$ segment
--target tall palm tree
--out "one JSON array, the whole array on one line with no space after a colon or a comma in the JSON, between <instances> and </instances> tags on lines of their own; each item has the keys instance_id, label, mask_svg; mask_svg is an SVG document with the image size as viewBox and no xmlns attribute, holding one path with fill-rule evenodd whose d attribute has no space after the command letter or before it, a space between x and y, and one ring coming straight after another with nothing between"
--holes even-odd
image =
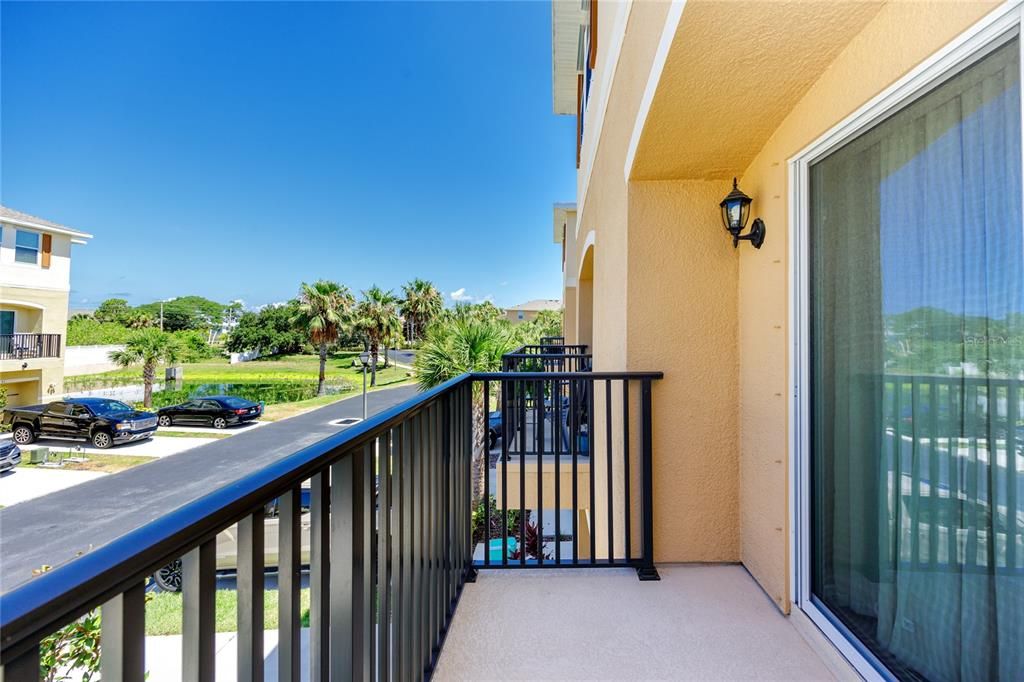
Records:
<instances>
[{"instance_id":1,"label":"tall palm tree","mask_svg":"<svg viewBox=\"0 0 1024 682\"><path fill-rule=\"evenodd\" d=\"M455 320L450 323L431 327L423 344L417 354L414 363L418 385L425 390L466 372L489 372L500 371L502 356L516 348L516 341L507 326L496 320L465 318ZM474 508L483 496L485 475L488 467L487 454L484 445L484 434L487 399L491 396L484 396L481 384L474 387L472 424L473 436L472 479Z\"/></svg>"},{"instance_id":2,"label":"tall palm tree","mask_svg":"<svg viewBox=\"0 0 1024 682\"><path fill-rule=\"evenodd\" d=\"M147 328L134 333L126 343L124 349L110 352L109 359L118 366L125 367L141 364L144 387L144 406L151 407L152 402L152 386L154 381L156 366L161 363L171 363L177 360L179 353L179 347L176 339L170 334L154 328Z\"/></svg>"},{"instance_id":3,"label":"tall palm tree","mask_svg":"<svg viewBox=\"0 0 1024 682\"><path fill-rule=\"evenodd\" d=\"M401 331L401 324L398 314L398 300L391 291L386 291L375 285L363 292L363 299L356 308L356 328L363 333L366 340L371 359L371 386L376 386L377 358L381 345L384 345Z\"/></svg>"},{"instance_id":4,"label":"tall palm tree","mask_svg":"<svg viewBox=\"0 0 1024 682\"><path fill-rule=\"evenodd\" d=\"M354 300L348 288L335 282L326 280L319 280L311 284L301 283L296 311L291 321L294 326L307 334L314 345L318 348L319 360L318 396L325 394L325 374L328 346L337 340L342 328L347 322Z\"/></svg>"},{"instance_id":5,"label":"tall palm tree","mask_svg":"<svg viewBox=\"0 0 1024 682\"><path fill-rule=\"evenodd\" d=\"M419 278L415 278L403 286L404 297L401 301L401 312L408 322L412 333L413 340L419 340L427 327L443 310L443 298L433 283Z\"/></svg>"}]
</instances>

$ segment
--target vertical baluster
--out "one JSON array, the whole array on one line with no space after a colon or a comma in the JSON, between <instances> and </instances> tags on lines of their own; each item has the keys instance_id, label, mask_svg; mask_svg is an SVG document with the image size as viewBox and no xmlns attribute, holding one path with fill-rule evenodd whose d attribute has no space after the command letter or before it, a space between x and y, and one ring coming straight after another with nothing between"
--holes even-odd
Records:
<instances>
[{"instance_id":1,"label":"vertical baluster","mask_svg":"<svg viewBox=\"0 0 1024 682\"><path fill-rule=\"evenodd\" d=\"M437 417L441 409L441 402L437 401L428 412L428 436L431 455L426 463L427 467L426 485L428 518L427 531L428 590L427 595L428 605L426 627L426 644L429 661L433 662L437 640L436 629L438 606L438 566L436 553L437 543L437 501L436 470L441 454L438 440Z\"/></svg>"},{"instance_id":2,"label":"vertical baluster","mask_svg":"<svg viewBox=\"0 0 1024 682\"><path fill-rule=\"evenodd\" d=\"M1017 555L1018 517L1021 509L1017 489L1018 472L1017 467L1017 424L1021 416L1021 401L1020 382L1012 379L1007 384L1007 410L1006 477L1007 522L1006 533L1006 566L1011 576L1018 565Z\"/></svg>"},{"instance_id":3,"label":"vertical baluster","mask_svg":"<svg viewBox=\"0 0 1024 682\"><path fill-rule=\"evenodd\" d=\"M23 652L7 662L0 667L0 682L39 682L41 678L40 673L40 647L38 641Z\"/></svg>"},{"instance_id":4,"label":"vertical baluster","mask_svg":"<svg viewBox=\"0 0 1024 682\"><path fill-rule=\"evenodd\" d=\"M414 617L415 611L414 593L415 589L414 530L415 526L413 497L414 483L414 457L419 455L414 450L415 439L414 418L403 421L401 438L402 444L401 459L402 475L401 488L403 524L402 529L402 594L401 613L402 619L398 644L400 648L402 665L399 670L399 679L404 680L413 679L416 668L414 643L415 637Z\"/></svg>"},{"instance_id":5,"label":"vertical baluster","mask_svg":"<svg viewBox=\"0 0 1024 682\"><path fill-rule=\"evenodd\" d=\"M631 487L630 465L629 392L629 379L623 379L622 384L623 391L622 396L623 405L622 409L623 419L623 469L624 503L623 511L624 515L624 538L625 560L628 564L632 561L631 542L631 499L630 495Z\"/></svg>"},{"instance_id":6,"label":"vertical baluster","mask_svg":"<svg viewBox=\"0 0 1024 682\"><path fill-rule=\"evenodd\" d=\"M215 562L216 540L212 537L182 557L182 591L183 613L182 669L183 679L198 682L213 682L215 673Z\"/></svg>"},{"instance_id":7,"label":"vertical baluster","mask_svg":"<svg viewBox=\"0 0 1024 682\"><path fill-rule=\"evenodd\" d=\"M571 485L572 529L572 553L571 562L574 567L579 564L579 505L578 492L579 426L579 412L577 403L578 397L578 383L577 379L571 379L569 383L570 401L570 428Z\"/></svg>"},{"instance_id":8,"label":"vertical baluster","mask_svg":"<svg viewBox=\"0 0 1024 682\"><path fill-rule=\"evenodd\" d=\"M560 487L560 458L562 446L563 427L562 416L562 399L563 383L561 379L552 381L552 406L553 410L552 431L554 458L554 525L555 547L554 560L556 565L561 564L561 517L562 513Z\"/></svg>"},{"instance_id":9,"label":"vertical baluster","mask_svg":"<svg viewBox=\"0 0 1024 682\"><path fill-rule=\"evenodd\" d=\"M390 672L389 659L391 647L390 629L391 579L389 552L391 544L391 509L392 465L391 460L392 444L389 432L385 432L378 440L377 459L378 480L377 489L377 553L377 601L376 605L377 621L377 679L383 681L387 680Z\"/></svg>"},{"instance_id":10,"label":"vertical baluster","mask_svg":"<svg viewBox=\"0 0 1024 682\"><path fill-rule=\"evenodd\" d=\"M472 564L472 532L471 523L472 501L471 466L473 445L472 430L472 387L471 382L467 382L464 389L463 398L464 407L462 411L464 415L463 425L460 430L462 445L462 462L460 473L462 481L463 496L459 506L459 514L461 532L459 546L461 550L459 567L460 573L460 581L464 579L471 582L475 582L476 572ZM484 472L485 476L489 475L485 465Z\"/></svg>"},{"instance_id":11,"label":"vertical baluster","mask_svg":"<svg viewBox=\"0 0 1024 682\"><path fill-rule=\"evenodd\" d=\"M374 662L374 639L373 635L375 618L374 586L376 571L375 541L376 523L376 476L375 465L376 438L363 445L362 449L356 453L356 477L357 487L362 493L356 498L360 506L359 548L355 552L361 565L359 573L361 579L356 583L359 594L357 598L358 610L358 645L355 649L358 653L358 671L353 678L357 680L369 680L373 678Z\"/></svg>"},{"instance_id":12,"label":"vertical baluster","mask_svg":"<svg viewBox=\"0 0 1024 682\"><path fill-rule=\"evenodd\" d=\"M503 410L502 420L501 469L501 495L502 499L501 520L502 539L501 562L502 566L508 566L508 530L507 526L509 505L508 500L508 485L509 441L509 435L514 432L510 430L511 409ZM501 383L502 404L506 405L510 401L512 381L502 378Z\"/></svg>"},{"instance_id":13,"label":"vertical baluster","mask_svg":"<svg viewBox=\"0 0 1024 682\"><path fill-rule=\"evenodd\" d=\"M526 462L527 420L527 408L526 381L521 381L520 385L521 389L520 412L520 432L519 436L520 466L519 486L520 500L519 506L520 512L520 526L518 542L518 549L520 556L520 566L526 565L526 555L524 543L525 539L526 512L525 507L525 489L526 481L525 472Z\"/></svg>"},{"instance_id":14,"label":"vertical baluster","mask_svg":"<svg viewBox=\"0 0 1024 682\"><path fill-rule=\"evenodd\" d=\"M637 569L639 580L661 580L654 565L653 518L653 468L652 445L652 400L650 379L641 379L641 483L642 495L641 499L642 553L641 567Z\"/></svg>"},{"instance_id":15,"label":"vertical baluster","mask_svg":"<svg viewBox=\"0 0 1024 682\"><path fill-rule=\"evenodd\" d=\"M309 646L310 660L310 678L312 682L325 682L329 679L330 665L330 644L329 640L330 620L329 550L330 546L330 517L329 512L330 490L329 470L323 470L311 478L310 505L310 642Z\"/></svg>"},{"instance_id":16,"label":"vertical baluster","mask_svg":"<svg viewBox=\"0 0 1024 682\"><path fill-rule=\"evenodd\" d=\"M424 634L423 629L423 596L424 592L423 531L424 519L422 475L424 458L428 456L423 443L423 412L415 416L413 421L415 445L411 462L413 473L412 503L415 509L413 533L413 612L412 617L413 635L413 679L417 680L423 677L424 663L425 658L423 647Z\"/></svg>"},{"instance_id":17,"label":"vertical baluster","mask_svg":"<svg viewBox=\"0 0 1024 682\"><path fill-rule=\"evenodd\" d=\"M392 612L389 645L391 651L389 668L392 678L401 679L403 668L402 649L401 645L403 616L404 586L403 562L406 560L403 552L405 514L403 489L402 436L403 427L399 425L392 430L391 465L392 469L391 494L392 517L391 522L391 573L392 591L391 608Z\"/></svg>"},{"instance_id":18,"label":"vertical baluster","mask_svg":"<svg viewBox=\"0 0 1024 682\"><path fill-rule=\"evenodd\" d=\"M546 411L543 380L535 382L535 400L536 404L535 417L536 442L538 447L537 458L537 500L536 505L537 527L537 555L536 560L538 565L543 565L543 459L546 449L545 431Z\"/></svg>"},{"instance_id":19,"label":"vertical baluster","mask_svg":"<svg viewBox=\"0 0 1024 682\"><path fill-rule=\"evenodd\" d=\"M614 527L615 523L614 514L613 465L612 401L612 381L609 379L604 382L605 388L606 418L606 456L607 512L608 558L609 563L614 563L615 558L614 539Z\"/></svg>"},{"instance_id":20,"label":"vertical baluster","mask_svg":"<svg viewBox=\"0 0 1024 682\"><path fill-rule=\"evenodd\" d=\"M933 378L928 383L929 442L928 457L929 485L927 504L929 524L928 535L927 562L932 571L938 563L938 530L941 510L939 497L940 471L939 436L940 432L938 414L940 404L938 390L940 384Z\"/></svg>"},{"instance_id":21,"label":"vertical baluster","mask_svg":"<svg viewBox=\"0 0 1024 682\"><path fill-rule=\"evenodd\" d=\"M484 405L483 416L483 442L482 446L484 450L484 517L483 522L484 532L483 545L484 557L483 561L486 566L490 566L490 530L491 508L490 502L489 459L490 454L489 443L489 382L485 379L482 386Z\"/></svg>"},{"instance_id":22,"label":"vertical baluster","mask_svg":"<svg viewBox=\"0 0 1024 682\"><path fill-rule=\"evenodd\" d=\"M145 645L145 582L140 582L105 603L101 606L101 625L102 645L100 662L102 679L108 682L143 682L146 675L144 655Z\"/></svg>"},{"instance_id":23,"label":"vertical baluster","mask_svg":"<svg viewBox=\"0 0 1024 682\"><path fill-rule=\"evenodd\" d=\"M281 495L279 502L278 603L279 610L278 675L279 680L298 679L300 672L300 596L301 579L300 568L301 526L300 489L294 488Z\"/></svg>"},{"instance_id":24,"label":"vertical baluster","mask_svg":"<svg viewBox=\"0 0 1024 682\"><path fill-rule=\"evenodd\" d=\"M366 562L364 536L369 521L366 506L365 468L361 451L348 452L342 459L331 467L331 513L330 564L331 680L363 680L367 678L363 655L369 648L365 645L364 616L367 609L365 589L370 578L365 569Z\"/></svg>"},{"instance_id":25,"label":"vertical baluster","mask_svg":"<svg viewBox=\"0 0 1024 682\"><path fill-rule=\"evenodd\" d=\"M588 515L589 521L588 525L589 535L589 558L591 564L596 564L597 549L596 544L596 521L597 517L596 508L596 487L595 482L596 456L596 444L597 440L595 407L596 401L595 395L597 388L597 380L588 381L587 401L588 456L589 472L589 506Z\"/></svg>"},{"instance_id":26,"label":"vertical baluster","mask_svg":"<svg viewBox=\"0 0 1024 682\"><path fill-rule=\"evenodd\" d=\"M264 527L265 511L262 507L238 522L237 564L237 624L238 630L237 669L239 682L261 682L264 678L264 549Z\"/></svg>"}]
</instances>

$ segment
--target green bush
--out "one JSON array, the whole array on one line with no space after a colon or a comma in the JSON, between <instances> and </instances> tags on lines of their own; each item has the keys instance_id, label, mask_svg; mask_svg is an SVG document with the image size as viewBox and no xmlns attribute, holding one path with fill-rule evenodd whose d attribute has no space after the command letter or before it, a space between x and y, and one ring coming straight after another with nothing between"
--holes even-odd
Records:
<instances>
[{"instance_id":1,"label":"green bush","mask_svg":"<svg viewBox=\"0 0 1024 682\"><path fill-rule=\"evenodd\" d=\"M68 321L67 334L67 346L122 344L126 342L133 330L115 322L101 322L92 318L81 318L77 317Z\"/></svg>"},{"instance_id":2,"label":"green bush","mask_svg":"<svg viewBox=\"0 0 1024 682\"><path fill-rule=\"evenodd\" d=\"M216 357L219 353L217 349L210 345L207 341L207 333L202 331L188 330L175 332L172 335L178 345L178 358L180 362L192 363Z\"/></svg>"}]
</instances>

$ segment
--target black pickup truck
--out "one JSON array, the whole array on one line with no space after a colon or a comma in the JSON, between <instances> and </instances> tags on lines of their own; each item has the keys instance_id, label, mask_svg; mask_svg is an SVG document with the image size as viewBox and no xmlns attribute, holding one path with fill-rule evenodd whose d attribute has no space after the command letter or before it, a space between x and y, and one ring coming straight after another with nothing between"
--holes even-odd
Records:
<instances>
[{"instance_id":1,"label":"black pickup truck","mask_svg":"<svg viewBox=\"0 0 1024 682\"><path fill-rule=\"evenodd\" d=\"M13 440L20 445L27 445L39 437L90 441L95 447L103 449L116 445L151 437L157 429L157 414L139 411L120 401L110 399L109 398L75 398L41 405L5 409L2 423L11 425Z\"/></svg>"}]
</instances>

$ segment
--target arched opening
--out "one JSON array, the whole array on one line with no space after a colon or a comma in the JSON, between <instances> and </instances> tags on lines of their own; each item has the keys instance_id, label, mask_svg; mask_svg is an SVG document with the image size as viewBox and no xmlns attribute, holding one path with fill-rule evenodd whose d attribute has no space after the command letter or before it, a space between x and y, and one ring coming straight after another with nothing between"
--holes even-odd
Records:
<instances>
[{"instance_id":1,"label":"arched opening","mask_svg":"<svg viewBox=\"0 0 1024 682\"><path fill-rule=\"evenodd\" d=\"M592 244L587 247L582 260L577 289L577 343L593 346L593 270L594 248Z\"/></svg>"}]
</instances>

